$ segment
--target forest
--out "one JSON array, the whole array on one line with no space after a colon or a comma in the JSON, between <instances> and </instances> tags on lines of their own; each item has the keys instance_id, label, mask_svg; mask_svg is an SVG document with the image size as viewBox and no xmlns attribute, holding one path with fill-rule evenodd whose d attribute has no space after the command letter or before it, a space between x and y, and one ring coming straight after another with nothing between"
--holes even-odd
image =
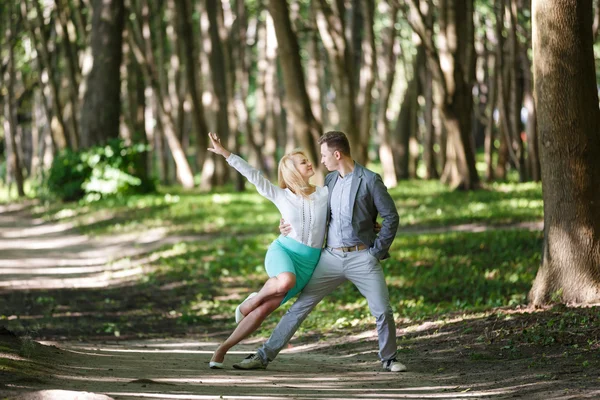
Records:
<instances>
[{"instance_id":1,"label":"forest","mask_svg":"<svg viewBox=\"0 0 600 400\"><path fill-rule=\"evenodd\" d=\"M127 143L147 145L148 151L138 173L163 183L210 189L228 182L228 171L206 152L208 131L217 131L233 149L249 158L270 177L280 156L294 147L304 147L318 160L316 138L324 131L335 129L348 133L358 162L380 162L385 183L391 188L404 179L438 179L453 187L469 190L478 188L481 181L504 180L513 172L521 182L541 180L532 79L531 4L524 0L480 1L415 1L335 0L294 1L172 0L157 2L142 0L30 0L2 5L2 156L2 180L23 194L23 181L42 182L56 154L65 149L76 151L106 144L110 139L121 138ZM592 34L597 38L599 14L596 8ZM486 164L481 173L476 168L477 162Z\"/></svg>"},{"instance_id":2,"label":"forest","mask_svg":"<svg viewBox=\"0 0 600 400\"><path fill-rule=\"evenodd\" d=\"M401 225L384 269L409 371L408 386L443 393L441 375L456 398L467 386L474 396L511 395L525 389L526 398L560 398L564 390L591 396L599 362L591 356L600 345L600 319L595 306L600 303L600 100L600 0L8 0L0 3L0 195L0 349L14 338L21 360L0 356L0 366L26 380L24 387L47 387L52 355L35 340L56 340L63 351L122 352L118 340L197 337L201 355L231 324L222 315L233 310L248 289L264 279L263 254L276 233L279 216L224 160L209 151L209 132L217 132L224 145L276 182L278 159L296 148L304 148L316 169L314 184L322 185L327 170L320 163L319 136L330 130L342 131L349 137L353 159L380 174L398 209ZM315 346L315 356L328 357L339 350L362 366L361 340L337 342L349 332L357 337L374 327L365 305L349 287L343 287L307 319L297 345ZM167 374L136 376L151 387L155 379L173 382L192 361L172 358L177 367ZM320 388L326 386L325 372L338 377L336 367L313 370L312 351L300 356ZM65 365L89 362L61 355L62 386L81 391ZM428 346L466 361L462 367L424 353ZM513 368L521 378L513 390L507 372L488 368L492 361ZM24 375L22 361L36 355L41 363ZM213 381L210 393L240 394ZM112 351L94 347L109 338L118 341ZM372 385L391 385L402 395L399 384L383 378ZM445 328L455 344L435 338ZM95 391L110 394L97 376ZM266 338L275 321L269 321L259 335ZM553 391L528 387L542 381ZM285 381L288 365L274 372ZM90 348L67 340L92 341ZM315 394L294 392L301 399ZM0 373L0 394L6 382ZM353 394L354 382L343 388Z\"/></svg>"}]
</instances>

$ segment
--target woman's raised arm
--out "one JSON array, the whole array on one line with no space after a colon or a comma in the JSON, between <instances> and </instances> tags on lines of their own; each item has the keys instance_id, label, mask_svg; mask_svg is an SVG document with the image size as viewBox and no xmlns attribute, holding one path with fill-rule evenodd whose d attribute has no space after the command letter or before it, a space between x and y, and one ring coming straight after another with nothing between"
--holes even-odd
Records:
<instances>
[{"instance_id":1,"label":"woman's raised arm","mask_svg":"<svg viewBox=\"0 0 600 400\"><path fill-rule=\"evenodd\" d=\"M259 193L266 198L274 202L276 201L276 197L284 190L272 184L269 180L264 177L260 171L251 166L244 160L240 157L228 151L221 145L220 140L215 133L208 133L213 147L207 150L225 157L228 163L239 172L251 183L256 186Z\"/></svg>"}]
</instances>

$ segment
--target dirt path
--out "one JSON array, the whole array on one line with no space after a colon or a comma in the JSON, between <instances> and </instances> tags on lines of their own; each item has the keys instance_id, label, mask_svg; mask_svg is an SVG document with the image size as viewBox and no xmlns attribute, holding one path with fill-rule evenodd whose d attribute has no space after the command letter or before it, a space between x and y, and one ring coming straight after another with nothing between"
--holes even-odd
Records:
<instances>
[{"instance_id":1,"label":"dirt path","mask_svg":"<svg viewBox=\"0 0 600 400\"><path fill-rule=\"evenodd\" d=\"M304 338L295 340L266 371L236 371L230 365L254 350L263 338L236 347L228 357L225 370L209 370L206 365L223 332L174 338L138 340L104 340L92 342L65 340L41 343L15 340L14 349L0 348L0 358L10 361L0 371L0 398L21 399L280 399L507 399L511 398L544 399L600 398L598 369L582 369L580 361L559 360L562 349L548 350L544 357L548 362L536 362L540 348L532 347L507 356L502 343L483 343L477 339L484 333L497 328L499 323L491 318L473 320L465 330L465 320L450 323L431 322L415 326L398 326L399 358L408 365L409 371L401 374L383 373L376 359L377 336L373 331L318 339ZM165 237L162 231L145 232L143 237L133 235L93 239L79 234L72 226L48 223L28 217L26 210L5 208L0 210L0 292L6 294L39 289L108 286L135 278L131 263L125 268L110 262L114 258L135 255L141 269L147 254L161 245L180 241L184 238ZM26 372L16 373L9 365L26 365ZM509 324L518 323L520 317L516 316Z\"/></svg>"}]
</instances>

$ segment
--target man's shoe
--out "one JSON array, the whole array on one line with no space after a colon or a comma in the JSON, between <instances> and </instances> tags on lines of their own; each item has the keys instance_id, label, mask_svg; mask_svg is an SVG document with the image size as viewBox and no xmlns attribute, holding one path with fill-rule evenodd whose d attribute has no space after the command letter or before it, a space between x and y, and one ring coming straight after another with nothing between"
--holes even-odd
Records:
<instances>
[{"instance_id":1,"label":"man's shoe","mask_svg":"<svg viewBox=\"0 0 600 400\"><path fill-rule=\"evenodd\" d=\"M250 355L240 362L232 365L236 369L247 370L251 370L266 369L267 365L266 363L265 365L259 355L257 353Z\"/></svg>"},{"instance_id":2,"label":"man's shoe","mask_svg":"<svg viewBox=\"0 0 600 400\"><path fill-rule=\"evenodd\" d=\"M243 304L250 299L258 294L257 292L253 292L239 305L237 307L235 311L235 319L236 323L238 323L242 321L245 316L246 315L243 315L240 309L241 305Z\"/></svg>"},{"instance_id":3,"label":"man's shoe","mask_svg":"<svg viewBox=\"0 0 600 400\"><path fill-rule=\"evenodd\" d=\"M389 372L402 372L407 370L406 366L398 361L395 357L393 359L385 361L382 362L383 368L385 370Z\"/></svg>"}]
</instances>

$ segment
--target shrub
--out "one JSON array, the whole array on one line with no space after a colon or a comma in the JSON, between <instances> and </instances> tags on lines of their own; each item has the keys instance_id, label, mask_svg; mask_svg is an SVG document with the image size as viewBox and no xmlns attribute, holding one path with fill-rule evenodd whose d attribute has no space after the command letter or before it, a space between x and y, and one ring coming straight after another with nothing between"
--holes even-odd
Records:
<instances>
[{"instance_id":1,"label":"shrub","mask_svg":"<svg viewBox=\"0 0 600 400\"><path fill-rule=\"evenodd\" d=\"M109 141L105 146L97 146L80 151L64 150L55 157L46 182L49 192L66 201L73 201L86 197L89 201L113 195L140 193L147 193L155 190L155 183L145 175L143 166L144 156L148 149L147 145L141 144L127 145L120 139Z\"/></svg>"}]
</instances>

